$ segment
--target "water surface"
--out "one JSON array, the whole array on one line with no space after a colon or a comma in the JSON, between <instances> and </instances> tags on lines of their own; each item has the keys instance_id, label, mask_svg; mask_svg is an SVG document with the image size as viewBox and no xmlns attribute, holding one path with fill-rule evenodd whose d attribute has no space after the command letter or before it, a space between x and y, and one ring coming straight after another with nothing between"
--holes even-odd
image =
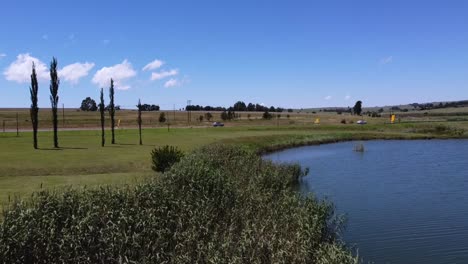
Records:
<instances>
[{"instance_id":1,"label":"water surface","mask_svg":"<svg viewBox=\"0 0 468 264\"><path fill-rule=\"evenodd\" d=\"M353 152L356 142L349 142L296 148L269 154L266 158L280 162L295 162L310 168L310 173L302 180L301 189L305 192L311 191L321 198L327 198L335 204L338 212L347 216L347 223L344 238L346 242L359 248L359 254L364 260L379 263L468 263L468 140L433 140L399 141L364 141L365 153Z\"/></svg>"}]
</instances>

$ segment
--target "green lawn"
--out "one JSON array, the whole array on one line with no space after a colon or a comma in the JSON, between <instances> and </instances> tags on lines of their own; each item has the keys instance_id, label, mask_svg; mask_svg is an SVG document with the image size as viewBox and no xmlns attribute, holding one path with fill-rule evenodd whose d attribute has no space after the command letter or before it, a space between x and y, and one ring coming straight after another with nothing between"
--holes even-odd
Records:
<instances>
[{"instance_id":1,"label":"green lawn","mask_svg":"<svg viewBox=\"0 0 468 264\"><path fill-rule=\"evenodd\" d=\"M33 150L32 145L32 134L28 132L21 133L17 138L15 133L0 133L0 203L8 201L8 197L19 196L23 197L41 188L60 188L67 186L93 186L107 184L131 184L156 174L151 171L151 151L154 147L168 144L177 146L184 151L189 151L197 147L208 144L218 142L229 144L239 144L252 149L276 149L290 146L355 139L394 138L454 137L449 134L432 134L432 129L438 124L425 124L371 125L362 126L354 125L318 125L278 127L274 126L205 128L183 128L171 129L168 133L167 129L144 129L143 134L143 146L138 145L138 130L116 130L116 137L117 144L100 147L100 131L59 131L59 141L60 149L53 149L52 132L39 132L39 150ZM468 128L468 122L456 123L457 127ZM108 130L106 140L110 143L110 134Z\"/></svg>"}]
</instances>

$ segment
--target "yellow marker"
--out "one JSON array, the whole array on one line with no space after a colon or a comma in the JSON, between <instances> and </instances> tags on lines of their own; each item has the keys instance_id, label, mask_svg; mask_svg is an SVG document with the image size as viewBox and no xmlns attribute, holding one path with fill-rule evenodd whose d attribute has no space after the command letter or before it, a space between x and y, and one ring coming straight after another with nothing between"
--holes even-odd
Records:
<instances>
[{"instance_id":1,"label":"yellow marker","mask_svg":"<svg viewBox=\"0 0 468 264\"><path fill-rule=\"evenodd\" d=\"M391 123L393 124L395 121L396 115L392 114L391 117Z\"/></svg>"},{"instance_id":2,"label":"yellow marker","mask_svg":"<svg viewBox=\"0 0 468 264\"><path fill-rule=\"evenodd\" d=\"M314 122L314 124L320 124L320 120L318 117Z\"/></svg>"},{"instance_id":3,"label":"yellow marker","mask_svg":"<svg viewBox=\"0 0 468 264\"><path fill-rule=\"evenodd\" d=\"M117 127L118 129L120 125L120 121L122 120L118 119Z\"/></svg>"}]
</instances>

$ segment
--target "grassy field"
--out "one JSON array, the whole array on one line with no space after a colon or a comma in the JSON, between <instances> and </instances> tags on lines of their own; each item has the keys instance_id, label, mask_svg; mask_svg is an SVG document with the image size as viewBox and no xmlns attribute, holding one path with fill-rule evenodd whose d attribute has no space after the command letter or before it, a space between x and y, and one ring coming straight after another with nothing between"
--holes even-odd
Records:
<instances>
[{"instance_id":1,"label":"grassy field","mask_svg":"<svg viewBox=\"0 0 468 264\"><path fill-rule=\"evenodd\" d=\"M262 120L262 116L263 112L238 112L241 117L234 122L225 122L230 126L287 126L310 125L319 117L321 124L340 124L343 119L347 122L355 122L360 119L364 118L372 123L385 123L389 121L389 112L382 113L382 117L377 118L353 116L348 113L338 114L334 112L321 112L313 110L307 111L300 111L276 113L272 113L274 117L270 120ZM207 120L199 121L198 118L206 113L205 111L193 111L189 114L184 111L164 111L143 112L142 117L144 127L149 128L160 128L167 127L168 123L172 127L209 127L213 121L222 121L220 117L221 112L209 111L213 116L212 120ZM436 121L441 122L454 120L455 116L458 121L461 117L468 118L468 107L462 107L458 108L452 108L423 111L395 112L401 122L428 121ZM60 109L59 114L59 128L72 129L95 129L100 127L100 117L98 112L85 112L74 109ZM22 108L18 109L0 109L0 131L16 131L17 125L20 130L31 130L31 125L29 113L29 109ZM116 112L116 120L120 120L120 128L127 129L132 129L137 127L137 110L121 110ZM52 127L50 109L43 108L39 112L39 130L50 130ZM166 123L160 123L158 119L161 112L164 112L167 119ZM15 121L18 113L18 123ZM106 125L109 126L109 120Z\"/></svg>"},{"instance_id":2,"label":"grassy field","mask_svg":"<svg viewBox=\"0 0 468 264\"><path fill-rule=\"evenodd\" d=\"M39 134L39 150L32 149L32 132L21 132L18 138L15 133L0 133L0 203L17 196L25 196L41 188L63 188L63 186L91 186L105 184L131 184L156 174L151 171L150 152L154 147L168 144L177 146L186 152L198 147L216 142L222 142L228 144L239 144L245 147L260 150L272 150L290 146L357 139L392 138L460 137L463 129L468 130L468 122L421 122L426 119L420 118L415 123L385 124L388 118L366 118L370 124L363 126L348 123L362 117L332 114L317 115L301 113L292 113L289 119L283 117L278 120L259 120L260 113L250 113L252 118L226 122L226 127L218 128L210 127L208 122L187 127L187 123L180 123L178 128L156 127L147 126L143 131L143 146L138 145L138 130L121 128L116 130L116 138L117 144L100 147L100 130L77 130L59 131L60 149L53 149L52 132L42 130ZM125 117L129 123L135 112L127 110L119 113L121 118ZM75 120L80 120L76 125L87 120L84 115L96 114L77 112ZM320 126L312 124L316 117L322 118ZM107 130L107 142L110 142L110 132ZM346 119L348 124L340 124L341 119ZM4 116L7 111L0 112ZM181 112L180 117L186 114ZM144 113L148 115L157 113ZM23 111L23 117L27 114Z\"/></svg>"}]
</instances>

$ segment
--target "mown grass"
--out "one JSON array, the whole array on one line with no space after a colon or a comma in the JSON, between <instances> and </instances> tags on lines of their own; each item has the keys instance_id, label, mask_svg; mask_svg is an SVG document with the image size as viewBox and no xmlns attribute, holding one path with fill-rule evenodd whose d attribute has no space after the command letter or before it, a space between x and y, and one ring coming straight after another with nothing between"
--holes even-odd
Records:
<instances>
[{"instance_id":1,"label":"mown grass","mask_svg":"<svg viewBox=\"0 0 468 264\"><path fill-rule=\"evenodd\" d=\"M8 197L21 196L29 196L31 192L40 189L41 183L43 188L59 188L69 184L73 186L132 183L135 178L143 178L148 175L153 175L151 168L151 151L155 146L174 145L187 152L201 146L219 142L240 145L245 148L259 152L266 152L293 146L326 143L348 140L381 139L406 139L463 137L468 134L454 134L468 129L468 122L457 122L449 125L434 123L406 123L390 125L378 124L370 124L365 126L353 125L327 125L273 126L251 126L247 127L201 128L156 129L143 129L143 146L138 145L138 130L117 130L117 144L100 147L100 131L59 131L59 143L62 148L58 150L53 149L52 134L48 132L39 132L39 150L32 149L32 137L30 132L21 132L19 138L13 133L0 133L0 203L5 203Z\"/></svg>"}]
</instances>

